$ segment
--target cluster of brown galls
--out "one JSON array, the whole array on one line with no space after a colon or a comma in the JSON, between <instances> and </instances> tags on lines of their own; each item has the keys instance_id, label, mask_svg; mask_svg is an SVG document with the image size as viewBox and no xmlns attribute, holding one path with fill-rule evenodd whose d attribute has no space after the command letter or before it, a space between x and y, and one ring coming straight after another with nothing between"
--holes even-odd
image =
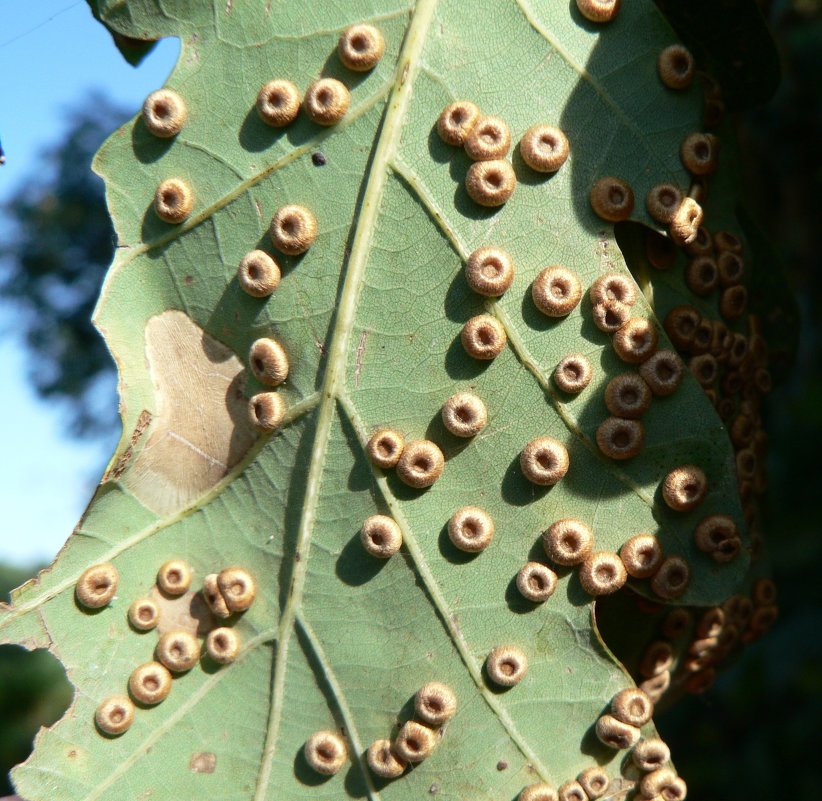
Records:
<instances>
[{"instance_id":1,"label":"cluster of brown galls","mask_svg":"<svg viewBox=\"0 0 822 801\"><path fill-rule=\"evenodd\" d=\"M694 308L682 306L670 312L664 326L675 347L691 355L689 366L732 429L742 496L763 490L764 435L759 428L758 401L770 387L761 337L731 334L721 321L704 320ZM645 444L641 419L653 398L671 395L682 381L683 364L674 351L657 349L658 334L651 320L630 316L636 297L634 283L619 273L600 276L589 289L595 325L612 336L615 352L640 372L618 375L606 386L605 403L612 415L597 429L596 443L604 456L620 460L636 456ZM747 297L740 282L744 272L740 240L727 231L711 235L701 226L705 179L716 167L718 140L711 134L694 133L682 143L682 162L697 179L689 197L670 183L654 187L645 201L650 215L669 230L670 240L649 237L648 256L652 266L664 270L673 262L671 241L691 255L685 283L701 297L721 287L720 313L733 322L743 313ZM546 553L556 566L578 566L581 585L593 596L615 593L630 577L651 579L652 590L662 598L679 597L689 585L689 566L682 557L664 555L656 536L641 533L626 541L619 554L594 550L592 531L582 520L565 519L554 522L542 535ZM602 742L617 748L633 748L633 763L646 774L639 784L642 796L677 801L685 796L684 783L667 767L668 749L660 740L639 740L639 727L651 718L652 700L667 688L660 676L670 677L665 648L654 642L643 661L644 690L624 690L595 727ZM444 109L435 126L445 143L463 147L473 162L466 176L466 192L478 205L502 206L516 190L516 174L506 158L512 141L508 126L500 117L483 115L475 103L459 100ZM435 728L453 716L457 701L451 688L434 681L418 691L414 705L421 722L406 721L394 741L377 740L368 748L367 761L375 775L392 779L433 751L440 734ZM295 84L280 78L262 86L256 104L261 121L276 128L293 123L302 108L313 122L326 126L339 122L348 110L351 96L342 82L324 77L311 85L302 100ZM440 447L428 440L405 441L401 433L385 427L372 435L367 447L372 462L417 490L432 486L446 464ZM137 701L156 704L169 693L171 671L190 668L200 655L192 635L179 633L157 652L158 660L136 669L128 685ZM535 306L548 317L565 317L581 301L582 287L577 275L562 265L545 267L530 288ZM465 270L468 285L482 297L500 297L510 286L515 272L511 256L499 247L482 247L470 255ZM566 133L549 124L536 124L521 137L520 152L526 165L541 173L556 173L571 154ZM307 252L318 234L315 216L302 206L284 206L271 218L270 235L275 248L292 257ZM553 437L540 437L526 445L519 460L524 476L537 485L551 486L564 477L570 464L566 447ZM606 772L593 767L555 790L542 782L523 789L519 801L583 801L600 797L610 785ZM384 53L383 36L371 25L354 25L343 33L337 50L343 65L358 72L373 69ZM479 507L462 507L448 521L448 537L459 550L475 554L488 546L494 536L494 521ZM187 109L180 95L164 88L146 98L143 117L148 130L160 137L175 137L187 119ZM503 324L493 315L481 314L466 322L460 339L469 357L491 361L504 349L507 339ZM475 437L489 422L485 403L473 393L460 392L442 405L443 424L455 436ZM704 499L708 484L701 468L686 464L669 472L661 492L670 509L689 511ZM722 563L734 557L742 544L735 524L729 516L710 515L696 527L696 545ZM605 221L627 220L635 207L632 187L616 176L599 179L591 190L591 208ZM269 297L280 282L280 267L268 253L254 249L242 259L237 273L240 286L253 297ZM710 660L726 654L736 626L723 624L721 631L698 638L689 647L689 688L705 685ZM252 345L248 360L256 379L274 388L287 379L290 362L280 342L264 337ZM323 775L338 773L348 753L343 739L335 732L321 730L308 739L303 750L308 764ZM168 223L182 224L194 209L194 194L186 181L171 177L157 187L154 209ZM373 515L361 526L362 545L373 557L388 558L402 547L402 530L390 516ZM527 672L527 657L520 648L503 644L488 655L485 666L489 679L500 687L514 687ZM675 44L661 52L657 65L661 81L672 89L687 89L694 77L694 62L686 48ZM546 601L556 589L557 573L542 563L528 562L515 578L520 594L532 602ZM574 395L584 390L592 378L592 366L584 354L570 354L556 366L553 377L559 390ZM279 394L268 390L249 399L249 418L258 429L269 433L281 424L285 409ZM112 735L126 730L133 719L134 706L126 695L104 700L97 712L98 727ZM205 647L217 662L231 661L240 647L233 629L220 627L209 634ZM619 10L619 0L576 0L580 12L592 22L609 22ZM773 599L758 604L742 637L758 636L776 616ZM131 624L140 629L152 628L152 600L143 598L130 609ZM203 593L218 616L221 595L219 575ZM715 91L706 96L706 119L720 114L723 106ZM741 615L752 601L735 596L728 603ZM167 653L192 656L195 661L182 669ZM112 576L111 564L90 568L93 574ZM719 606L705 615L727 614ZM731 398L741 392L739 409ZM720 366L726 367L719 392ZM702 647L714 637L713 650ZM690 614L680 608L670 616Z\"/></svg>"},{"instance_id":2,"label":"cluster of brown galls","mask_svg":"<svg viewBox=\"0 0 822 801\"><path fill-rule=\"evenodd\" d=\"M274 128L282 128L294 122L302 109L312 122L324 126L331 126L341 121L349 109L351 92L340 80L327 77L313 81L302 98L297 86L287 79L275 79L262 86L256 100L256 109L262 122ZM310 210L298 205L285 205L272 216L269 232L274 247L286 256L299 256L306 252L315 241L318 231L316 218ZM376 27L360 24L349 27L340 38L337 51L342 64L351 71L362 72L373 69L383 57L385 46L383 36ZM188 109L182 97L171 89L161 89L148 96L143 107L143 121L148 131L162 139L178 135L188 118ZM240 287L252 297L266 298L276 290L281 278L280 265L264 250L255 249L246 254L239 264L237 277ZM253 374L263 385L274 388L283 383L288 376L289 362L286 351L276 339L265 337L254 342L249 352L249 361ZM194 194L188 182L177 177L163 180L155 192L154 209L163 221L173 224L183 223L192 213L195 201ZM279 394L273 391L257 393L249 401L248 413L252 424L261 432L272 432L281 425L285 412L285 405Z\"/></svg>"},{"instance_id":3,"label":"cluster of brown galls","mask_svg":"<svg viewBox=\"0 0 822 801\"><path fill-rule=\"evenodd\" d=\"M408 720L402 725L393 741L389 739L377 739L367 749L366 759L369 767L374 774L384 779L394 779L402 775L409 764L421 762L431 754L444 734L446 724L453 716L457 708L457 699L452 689L447 685L433 680L420 688L414 696L415 716L420 720ZM335 775L345 763L347 752L345 741L337 732L325 730L316 733L307 740L304 747L304 755L309 765L323 775Z\"/></svg>"},{"instance_id":4,"label":"cluster of brown galls","mask_svg":"<svg viewBox=\"0 0 822 801\"><path fill-rule=\"evenodd\" d=\"M751 596L733 595L724 604L701 610L698 618L687 608L677 608L670 611L662 621L660 633L645 649L635 672L640 686L655 702L673 686L681 686L687 693L698 694L710 688L715 680L718 666L743 645L749 644L764 635L778 618L776 586L770 578L760 578L754 583ZM646 609L653 614L658 611L655 604ZM648 602L640 602L644 608Z\"/></svg>"},{"instance_id":5,"label":"cluster of brown galls","mask_svg":"<svg viewBox=\"0 0 822 801\"><path fill-rule=\"evenodd\" d=\"M154 660L141 664L133 670L128 681L128 694L117 694L104 699L95 710L95 722L101 732L112 736L124 734L134 722L135 702L143 707L155 706L163 701L171 692L173 676L188 672L200 661L202 648L198 639L189 630L173 629L161 633L154 650ZM245 568L233 566L204 577L201 593L214 616L224 619L246 611L256 598L256 582ZM112 563L101 563L90 567L82 573L75 587L75 596L78 603L88 609L100 609L108 605L115 596L119 585L119 573ZM164 596L170 598L180 597L189 592L193 577L192 567L182 560L174 559L163 564L156 575L156 588ZM241 647L241 640L235 629L227 625L211 628L205 639L205 650L211 660L220 665L230 664L238 657ZM152 598L147 596L135 600L128 609L128 620L134 631L145 632L155 629L161 621L160 605Z\"/></svg>"}]
</instances>

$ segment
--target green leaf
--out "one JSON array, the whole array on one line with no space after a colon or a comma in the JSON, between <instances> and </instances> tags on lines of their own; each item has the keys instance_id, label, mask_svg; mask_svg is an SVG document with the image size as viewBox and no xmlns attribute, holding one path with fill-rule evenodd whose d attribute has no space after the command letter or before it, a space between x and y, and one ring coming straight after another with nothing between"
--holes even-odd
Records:
<instances>
[{"instance_id":1,"label":"green leaf","mask_svg":"<svg viewBox=\"0 0 822 801\"><path fill-rule=\"evenodd\" d=\"M699 127L701 91L671 92L656 77L656 53L676 38L651 0L626 2L615 22L599 27L583 20L573 4L531 0L471 3L385 0L331 4L99 1L101 21L122 35L145 39L180 35L182 56L168 83L188 103L189 121L175 140L154 139L139 117L112 135L96 159L120 243L95 318L119 365L124 437L88 510L54 565L16 593L0 615L0 638L52 649L66 667L76 698L64 720L39 736L35 755L13 773L18 791L29 800L190 797L243 799L371 797L512 798L526 785L543 779L557 786L597 763L606 766L618 798L636 780L623 756L599 744L592 727L617 691L634 683L602 642L575 571L562 570L555 596L538 606L519 597L513 578L528 559L544 560L539 535L555 519L575 516L591 524L598 548L614 551L637 532L657 532L667 552L688 558L693 577L681 603L715 605L732 593L748 569L748 552L721 566L695 548L692 529L704 513L729 513L745 532L727 431L690 373L674 396L655 400L645 419L646 448L629 462L612 462L598 453L594 432L607 415L602 391L613 374L630 371L594 324L587 296L566 319L545 319L532 304L529 285L544 266L563 262L587 285L607 271L630 274L613 232L589 207L590 186L601 176L618 175L633 185L636 221L652 225L642 205L649 188L663 181L689 186L677 152L682 138ZM191 563L198 590L205 575L235 564L253 571L259 587L257 601L234 625L244 644L238 661L221 668L206 660L175 680L169 698L155 708L138 708L133 726L117 739L99 735L92 719L101 700L124 691L131 670L152 657L158 634L131 630L125 614L130 602L152 591L158 567L173 557ZM464 188L468 157L439 140L434 125L443 106L463 97L506 119L516 142L535 123L559 124L571 141L571 159L550 179L533 172L513 153L518 188L504 208L490 210L473 204ZM431 679L448 683L459 707L432 756L393 782L379 781L367 769L362 752L411 716L415 690ZM273 212L286 203L302 204L317 216L320 236L303 257L280 257L283 281L267 302L243 294L234 275L241 257L255 247L273 251L266 232ZM351 109L338 125L321 129L303 116L281 132L263 126L253 108L259 86L281 76L304 88L319 75L339 77L352 89ZM447 458L443 477L428 491L413 490L368 462L363 445L382 425L437 442ZM247 398L261 389L245 368L250 344L261 336L276 336L290 355L285 421L274 435L258 436L246 420ZM471 250L490 243L506 248L516 260L516 279L502 300L482 302L466 285L462 267ZM537 488L521 475L518 455L529 441L546 434L567 444L571 470L555 488ZM344 27L365 20L378 26L386 38L386 55L371 74L348 73L334 51ZM711 489L699 512L674 513L661 502L659 484L671 467L692 461L705 468ZM444 528L453 512L463 505L482 505L497 523L495 540L472 559L452 548ZM469 442L450 435L439 420L442 403L460 389L476 392L489 408L489 427ZM492 363L472 361L459 344L464 321L483 310L497 317L508 333L508 347ZM352 760L330 780L311 772L301 752L314 730L342 729ZM87 565L110 561L120 573L118 596L107 608L86 612L74 599L75 582ZM403 530L404 549L385 563L370 558L358 542L361 522L376 512L392 515ZM158 183L173 176L189 182L196 200L192 217L177 227L160 221L151 206ZM501 693L482 671L487 653L504 643L521 647L531 665L521 684ZM586 353L594 366L593 382L576 399L560 394L549 377L558 361L571 352ZM198 594L161 600L163 618L192 625ZM641 294L633 314L653 317L650 302Z\"/></svg>"}]
</instances>

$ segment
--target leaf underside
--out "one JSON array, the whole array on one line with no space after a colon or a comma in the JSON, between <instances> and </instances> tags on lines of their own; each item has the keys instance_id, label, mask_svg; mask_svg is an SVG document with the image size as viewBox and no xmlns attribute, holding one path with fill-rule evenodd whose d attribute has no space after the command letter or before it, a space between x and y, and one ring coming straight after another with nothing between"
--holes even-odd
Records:
<instances>
[{"instance_id":1,"label":"leaf underside","mask_svg":"<svg viewBox=\"0 0 822 801\"><path fill-rule=\"evenodd\" d=\"M607 335L595 328L587 296L567 318L548 319L532 303L529 284L547 264L566 264L588 286L604 272L630 273L610 225L595 217L587 200L594 180L616 174L631 184L638 202L632 219L654 227L641 201L657 182L690 185L678 153L683 137L700 128L702 92L666 90L656 74L657 53L677 39L652 0L632 0L607 27L587 23L569 2L390 0L319 4L131 0L96 4L107 26L137 40L179 35L183 51L168 84L187 100L189 121L174 141L153 138L139 116L114 134L96 157L120 243L95 320L119 363L124 436L102 484L58 560L0 610L0 639L49 648L62 660L77 693L63 721L39 736L34 757L13 772L18 791L30 801L173 798L251 799L369 797L510 798L540 779L559 785L597 763L619 778L626 754L602 747L591 728L614 694L634 682L603 644L575 571L563 570L555 596L538 606L519 597L512 579L528 559L545 560L539 534L555 519L574 516L591 524L598 549L614 551L637 532L657 533L666 551L689 559L693 580L679 603L709 607L735 591L748 571L748 550L721 566L693 546L693 525L708 512L730 514L745 532L728 432L690 373L674 396L655 400L645 418L646 443L640 457L613 463L596 450L595 429L607 416L602 391L613 374L634 370L618 360ZM197 579L231 564L251 569L259 585L257 601L234 625L244 644L238 661L221 669L206 661L175 680L170 697L155 708L138 708L133 726L120 738L103 738L93 726L94 709L106 696L124 692L132 668L152 658L157 632L136 633L125 619L130 602L151 592L158 567L172 557L189 561ZM466 154L441 142L433 126L443 106L464 98L507 120L515 142L536 122L559 125L572 143L569 162L551 178L530 171L514 149L518 188L504 208L483 210L465 194ZM431 679L448 683L460 705L432 756L393 782L378 781L365 766L363 751L411 716L415 690ZM304 88L319 75L338 77L352 89L351 109L341 123L324 130L303 116L282 131L263 126L252 107L260 85L280 76ZM376 427L435 441L447 457L443 476L430 490L413 490L369 463L363 445ZM262 389L246 368L249 346L261 336L275 336L289 353L285 422L274 435L257 435L245 420L246 399ZM501 245L515 257L515 283L498 302L470 292L462 270L468 253L485 244ZM319 237L302 258L276 255L266 233L273 212L289 202L309 207L318 219ZM537 488L520 473L519 454L528 441L545 434L563 441L571 454L569 474L553 488ZM385 34L386 54L372 73L350 73L334 50L341 31L354 22L372 22ZM444 529L452 512L465 505L482 506L496 522L496 536L487 551L471 558L453 548ZM697 462L708 476L710 491L698 513L674 513L661 502L659 483L671 468ZM489 408L489 425L473 440L460 440L443 429L439 410L450 394L473 390ZM459 344L463 323L483 310L498 317L508 333L508 347L492 362L472 361ZM275 253L284 276L272 298L260 301L240 291L236 264L255 247ZM120 571L119 594L108 607L90 614L75 603L74 582L89 564L109 561ZM301 753L305 739L319 729L344 730L352 760L331 779L312 772ZM383 563L365 554L357 536L363 519L378 512L395 517L404 535L403 551ZM193 215L178 227L159 221L151 205L156 186L170 176L186 179L196 196ZM524 681L504 693L493 687L482 670L487 652L504 643L518 645L530 660ZM573 352L586 354L595 368L592 383L577 398L562 395L550 381L556 362ZM673 280L643 287L633 315L663 318L684 290ZM185 614L186 599L162 602L168 619ZM637 593L652 596L647 582L632 582Z\"/></svg>"}]
</instances>

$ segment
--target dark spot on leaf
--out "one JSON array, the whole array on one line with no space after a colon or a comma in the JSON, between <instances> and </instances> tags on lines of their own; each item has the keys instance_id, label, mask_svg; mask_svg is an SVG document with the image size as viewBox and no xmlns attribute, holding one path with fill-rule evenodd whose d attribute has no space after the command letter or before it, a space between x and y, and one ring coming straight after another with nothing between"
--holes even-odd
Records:
<instances>
[{"instance_id":1,"label":"dark spot on leaf","mask_svg":"<svg viewBox=\"0 0 822 801\"><path fill-rule=\"evenodd\" d=\"M322 152L318 151L312 154L312 162L315 166L319 167L327 165L327 158Z\"/></svg>"}]
</instances>

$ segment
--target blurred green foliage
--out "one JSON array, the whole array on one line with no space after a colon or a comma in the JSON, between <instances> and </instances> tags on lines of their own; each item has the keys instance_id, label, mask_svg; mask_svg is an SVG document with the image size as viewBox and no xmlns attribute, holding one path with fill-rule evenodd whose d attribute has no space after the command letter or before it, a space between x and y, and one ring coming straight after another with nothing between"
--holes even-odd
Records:
<instances>
[{"instance_id":1,"label":"blurred green foliage","mask_svg":"<svg viewBox=\"0 0 822 801\"><path fill-rule=\"evenodd\" d=\"M27 758L32 748L33 739L40 726L49 725L61 717L71 700L72 691L63 669L57 660L47 652L41 651L30 653L17 646L0 646L0 771L0 796L13 792L6 773L10 767ZM35 571L0 566L0 600L7 600L9 591L25 581Z\"/></svg>"}]
</instances>

